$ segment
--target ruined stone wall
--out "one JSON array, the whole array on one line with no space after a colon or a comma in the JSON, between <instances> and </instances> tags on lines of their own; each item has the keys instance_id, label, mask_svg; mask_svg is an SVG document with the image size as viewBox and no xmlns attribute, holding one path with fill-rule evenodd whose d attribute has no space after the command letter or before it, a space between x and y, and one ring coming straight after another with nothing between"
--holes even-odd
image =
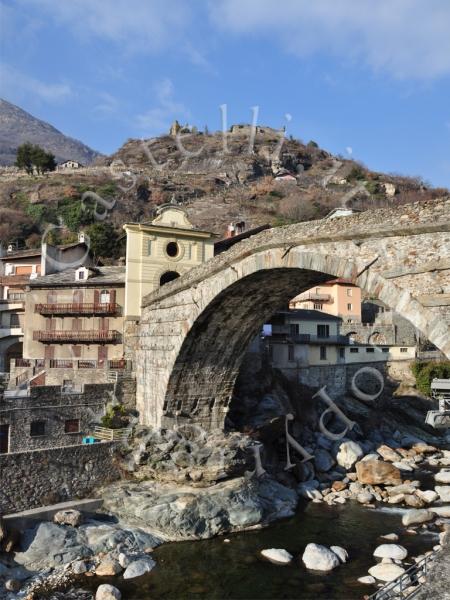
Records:
<instances>
[{"instance_id":1,"label":"ruined stone wall","mask_svg":"<svg viewBox=\"0 0 450 600\"><path fill-rule=\"evenodd\" d=\"M102 442L91 445L81 445L0 455L0 513L5 514L88 496L101 486L119 478L119 472L114 462L114 443Z\"/></svg>"},{"instance_id":2,"label":"ruined stone wall","mask_svg":"<svg viewBox=\"0 0 450 600\"><path fill-rule=\"evenodd\" d=\"M84 392L73 394L61 393L60 386L42 386L31 388L29 397L21 397L5 398L0 401L0 424L9 424L9 452L17 452L35 450L41 448L52 448L80 444L83 436L92 434L92 424L100 419L105 413L106 404L111 400L112 384L84 385ZM31 423L37 421L45 421L45 434L36 436L30 436ZM79 419L79 433L65 433L66 421L70 419Z\"/></svg>"}]
</instances>

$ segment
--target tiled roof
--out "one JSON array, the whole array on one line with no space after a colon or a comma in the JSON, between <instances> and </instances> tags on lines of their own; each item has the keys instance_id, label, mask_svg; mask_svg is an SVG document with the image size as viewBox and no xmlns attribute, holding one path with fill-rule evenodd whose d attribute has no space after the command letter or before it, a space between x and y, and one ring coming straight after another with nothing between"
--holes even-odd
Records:
<instances>
[{"instance_id":1,"label":"tiled roof","mask_svg":"<svg viewBox=\"0 0 450 600\"><path fill-rule=\"evenodd\" d=\"M10 252L0 257L0 260L7 260L26 257L35 256L40 256L41 254L41 250L40 248L38 249L27 249Z\"/></svg>"},{"instance_id":2,"label":"tiled roof","mask_svg":"<svg viewBox=\"0 0 450 600\"><path fill-rule=\"evenodd\" d=\"M57 273L39 277L29 282L30 287L34 288L45 287L63 287L86 286L97 286L109 284L123 286L125 285L125 266L103 266L99 267L87 267L92 273L87 280L75 280L75 268L71 268Z\"/></svg>"}]
</instances>

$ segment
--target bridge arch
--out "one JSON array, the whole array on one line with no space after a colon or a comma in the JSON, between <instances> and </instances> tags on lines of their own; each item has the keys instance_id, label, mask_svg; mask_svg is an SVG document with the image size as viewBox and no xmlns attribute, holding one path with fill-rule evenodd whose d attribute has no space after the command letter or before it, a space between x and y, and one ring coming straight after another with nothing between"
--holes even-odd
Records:
<instances>
[{"instance_id":1,"label":"bridge arch","mask_svg":"<svg viewBox=\"0 0 450 600\"><path fill-rule=\"evenodd\" d=\"M380 263L376 269L370 269L377 244L371 254L351 239L335 244L318 244L313 248L301 242L296 245L278 244L274 247L259 248L252 252L236 252L229 262L222 256L197 269L199 277L188 276L170 284L147 300L141 327L141 342L138 363L137 405L143 422L156 426L168 426L185 421L196 422L207 428L222 427L242 360L249 343L265 320L297 294L332 278L349 279L407 319L438 347L450 356L450 338L448 325L441 316L418 301L408 289L383 276L384 265Z\"/></svg>"}]
</instances>

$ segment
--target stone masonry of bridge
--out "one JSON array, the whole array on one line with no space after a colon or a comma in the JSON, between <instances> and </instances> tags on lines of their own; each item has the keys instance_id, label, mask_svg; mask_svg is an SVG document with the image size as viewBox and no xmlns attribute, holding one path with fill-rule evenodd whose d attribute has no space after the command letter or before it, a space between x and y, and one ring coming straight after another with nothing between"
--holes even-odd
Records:
<instances>
[{"instance_id":1,"label":"stone masonry of bridge","mask_svg":"<svg viewBox=\"0 0 450 600\"><path fill-rule=\"evenodd\" d=\"M168 427L186 422L200 424L206 429L222 427L242 360L250 341L264 322L298 293L335 277L350 279L372 297L377 298L406 319L450 358L450 197L437 200L366 212L339 219L308 222L267 230L240 243L145 298L138 339L137 364L137 405L142 423Z\"/></svg>"}]
</instances>

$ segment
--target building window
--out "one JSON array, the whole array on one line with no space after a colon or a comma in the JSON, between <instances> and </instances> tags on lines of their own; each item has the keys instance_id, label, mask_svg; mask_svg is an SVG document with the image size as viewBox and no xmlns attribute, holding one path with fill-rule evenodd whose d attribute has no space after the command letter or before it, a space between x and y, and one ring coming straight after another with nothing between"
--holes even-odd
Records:
<instances>
[{"instance_id":1,"label":"building window","mask_svg":"<svg viewBox=\"0 0 450 600\"><path fill-rule=\"evenodd\" d=\"M79 433L80 429L80 423L79 419L67 419L69 420L65 420L65 433Z\"/></svg>"},{"instance_id":2,"label":"building window","mask_svg":"<svg viewBox=\"0 0 450 600\"><path fill-rule=\"evenodd\" d=\"M180 251L179 246L177 243L172 241L173 242L169 242L166 246L166 252L169 257L173 258L177 257Z\"/></svg>"},{"instance_id":3,"label":"building window","mask_svg":"<svg viewBox=\"0 0 450 600\"><path fill-rule=\"evenodd\" d=\"M321 324L322 325L317 325L317 336L320 338L329 338L330 336L330 326Z\"/></svg>"},{"instance_id":4,"label":"building window","mask_svg":"<svg viewBox=\"0 0 450 600\"><path fill-rule=\"evenodd\" d=\"M326 360L327 358L327 350L326 346L320 346L320 360Z\"/></svg>"},{"instance_id":5,"label":"building window","mask_svg":"<svg viewBox=\"0 0 450 600\"><path fill-rule=\"evenodd\" d=\"M359 353L359 348L352 347L351 349L350 347L350 353Z\"/></svg>"},{"instance_id":6,"label":"building window","mask_svg":"<svg viewBox=\"0 0 450 600\"><path fill-rule=\"evenodd\" d=\"M339 356L341 359L345 358L345 349L344 347L340 347L339 350Z\"/></svg>"},{"instance_id":7,"label":"building window","mask_svg":"<svg viewBox=\"0 0 450 600\"><path fill-rule=\"evenodd\" d=\"M43 436L45 435L46 423L45 421L32 421L30 425L30 436L32 437Z\"/></svg>"},{"instance_id":8,"label":"building window","mask_svg":"<svg viewBox=\"0 0 450 600\"><path fill-rule=\"evenodd\" d=\"M294 345L288 345L288 359L289 361L293 361L295 360L295 356Z\"/></svg>"},{"instance_id":9,"label":"building window","mask_svg":"<svg viewBox=\"0 0 450 600\"><path fill-rule=\"evenodd\" d=\"M20 327L19 319L19 315L15 313L11 313L10 316L10 326L11 328L15 328Z\"/></svg>"},{"instance_id":10,"label":"building window","mask_svg":"<svg viewBox=\"0 0 450 600\"><path fill-rule=\"evenodd\" d=\"M388 353L389 352L389 348L382 348L382 352L384 353Z\"/></svg>"},{"instance_id":11,"label":"building window","mask_svg":"<svg viewBox=\"0 0 450 600\"><path fill-rule=\"evenodd\" d=\"M323 303L315 302L314 305L314 309L317 310L322 310L323 308Z\"/></svg>"},{"instance_id":12,"label":"building window","mask_svg":"<svg viewBox=\"0 0 450 600\"><path fill-rule=\"evenodd\" d=\"M353 308L352 304L350 303L348 303L347 306L347 310L351 311Z\"/></svg>"},{"instance_id":13,"label":"building window","mask_svg":"<svg viewBox=\"0 0 450 600\"><path fill-rule=\"evenodd\" d=\"M290 324L290 335L294 336L299 334L300 330L300 327L298 323L296 324Z\"/></svg>"},{"instance_id":14,"label":"building window","mask_svg":"<svg viewBox=\"0 0 450 600\"><path fill-rule=\"evenodd\" d=\"M401 347L400 350L401 353L405 353L409 350L405 347Z\"/></svg>"},{"instance_id":15,"label":"building window","mask_svg":"<svg viewBox=\"0 0 450 600\"><path fill-rule=\"evenodd\" d=\"M347 296L351 297L352 295L352 288L347 288Z\"/></svg>"},{"instance_id":16,"label":"building window","mask_svg":"<svg viewBox=\"0 0 450 600\"><path fill-rule=\"evenodd\" d=\"M100 303L103 304L109 304L110 302L110 292L107 290L101 290L100 295Z\"/></svg>"},{"instance_id":17,"label":"building window","mask_svg":"<svg viewBox=\"0 0 450 600\"><path fill-rule=\"evenodd\" d=\"M375 351L376 350L372 347L367 347L366 349L366 353L374 353Z\"/></svg>"}]
</instances>

